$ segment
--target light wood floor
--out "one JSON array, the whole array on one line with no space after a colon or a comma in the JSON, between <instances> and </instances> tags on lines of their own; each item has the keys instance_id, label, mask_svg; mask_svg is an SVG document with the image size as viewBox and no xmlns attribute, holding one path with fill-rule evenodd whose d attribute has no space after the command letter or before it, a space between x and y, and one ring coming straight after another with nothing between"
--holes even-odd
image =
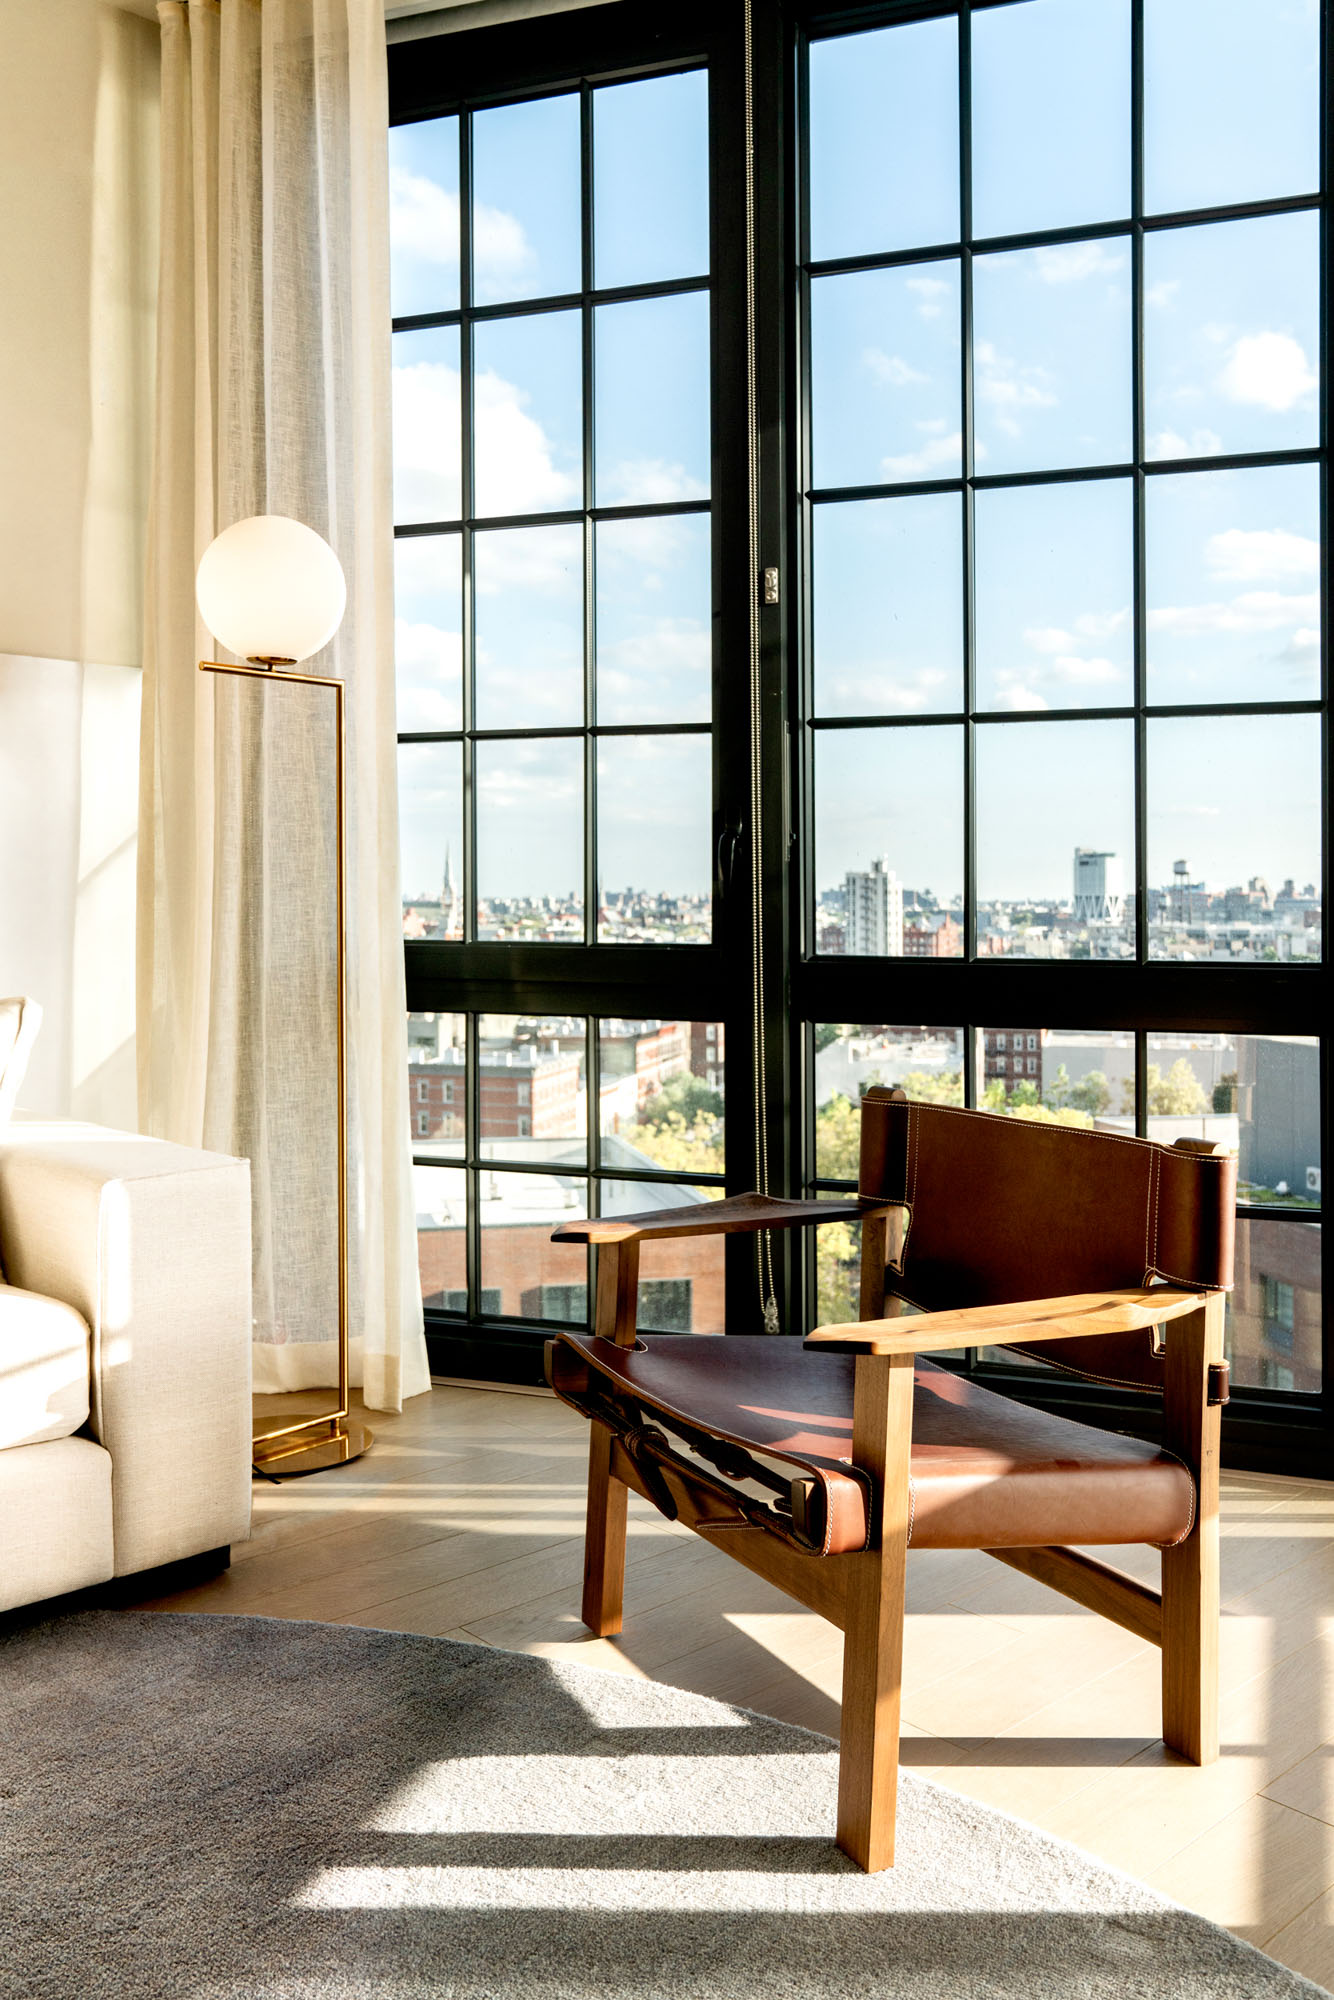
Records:
<instances>
[{"instance_id":1,"label":"light wood floor","mask_svg":"<svg viewBox=\"0 0 1334 2000\"><path fill-rule=\"evenodd\" d=\"M904 1760L914 1769L1051 1830L1231 1928L1321 1984L1334 1987L1334 1486L1231 1473L1224 1494L1221 1759L1203 1771L1178 1762L1160 1743L1157 1651L979 1554L923 1551L909 1561ZM593 1640L578 1620L586 1425L550 1396L438 1386L396 1418L371 1413L375 1447L356 1464L279 1485L256 1482L254 1534L223 1577L152 1608L329 1620L462 1638L652 1677L837 1734L841 1635L631 1496L626 1632L616 1641ZM1142 1556L1148 1581L1157 1563L1148 1550L1118 1552L1117 1561ZM264 1398L265 1410L284 1409L299 1399Z\"/></svg>"}]
</instances>

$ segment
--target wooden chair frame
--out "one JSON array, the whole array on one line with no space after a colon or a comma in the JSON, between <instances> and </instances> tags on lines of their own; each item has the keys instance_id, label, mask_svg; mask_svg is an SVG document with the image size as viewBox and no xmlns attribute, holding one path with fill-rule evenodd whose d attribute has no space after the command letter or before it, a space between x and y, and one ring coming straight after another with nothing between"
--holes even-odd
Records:
<instances>
[{"instance_id":1,"label":"wooden chair frame","mask_svg":"<svg viewBox=\"0 0 1334 2000\"><path fill-rule=\"evenodd\" d=\"M1163 1739L1195 1765L1217 1758L1218 1488L1225 1293L1153 1288L886 1318L886 1273L902 1211L877 1201L786 1202L748 1194L686 1211L668 1211L651 1227L604 1220L564 1226L560 1236L597 1245L596 1336L624 1347L635 1342L640 1243L658 1237L744 1232L858 1219L862 1225L859 1322L816 1329L805 1345L855 1355L852 1463L869 1478L873 1502L869 1549L827 1557L802 1552L774 1534L720 1526L707 1489L674 1463L658 1470L688 1527L708 1521L707 1540L845 1632L837 1838L839 1846L868 1873L893 1864L915 1356L970 1345L1076 1338L1153 1326L1165 1327L1164 1446L1188 1467L1198 1492L1195 1520L1183 1542L1162 1551L1162 1591L1156 1592L1110 1565L1068 1548L1005 1548L986 1552L1161 1647ZM654 1498L624 1447L606 1426L592 1421L582 1617L594 1634L611 1637L622 1629L628 1490Z\"/></svg>"}]
</instances>

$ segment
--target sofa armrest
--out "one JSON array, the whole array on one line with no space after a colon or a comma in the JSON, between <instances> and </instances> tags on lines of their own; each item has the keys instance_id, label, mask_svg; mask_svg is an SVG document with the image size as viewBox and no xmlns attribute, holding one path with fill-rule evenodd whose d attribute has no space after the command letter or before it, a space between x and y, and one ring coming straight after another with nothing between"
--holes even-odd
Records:
<instances>
[{"instance_id":1,"label":"sofa armrest","mask_svg":"<svg viewBox=\"0 0 1334 2000\"><path fill-rule=\"evenodd\" d=\"M72 1305L91 1327L90 1429L111 1455L116 1575L127 1574L242 1539L249 1533L251 1441L251 1280L249 1163L88 1125L33 1119L0 1132L0 1245L9 1282Z\"/></svg>"}]
</instances>

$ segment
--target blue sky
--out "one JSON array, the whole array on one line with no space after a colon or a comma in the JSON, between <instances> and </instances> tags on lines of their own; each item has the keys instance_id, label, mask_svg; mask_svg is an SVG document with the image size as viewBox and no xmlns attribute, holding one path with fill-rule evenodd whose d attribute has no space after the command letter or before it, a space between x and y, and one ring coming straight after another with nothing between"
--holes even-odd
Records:
<instances>
[{"instance_id":1,"label":"blue sky","mask_svg":"<svg viewBox=\"0 0 1334 2000\"><path fill-rule=\"evenodd\" d=\"M711 616L708 516L600 525L592 551L577 526L479 534L475 578L479 725L529 727L582 722L583 569L595 556L599 719L619 723L708 720ZM1145 436L1150 461L1314 445L1318 421L1315 218L1301 214L1147 232L1145 256ZM1314 472L1302 467L1157 475L1146 482L1146 571L1149 699L1181 703L1315 695L1319 647L1319 527ZM977 237L1122 222L1130 210L1129 0L1022 0L972 18L972 212ZM975 257L973 271L975 470L991 475L1122 464L1132 454L1131 240L1124 232ZM1130 481L1119 477L977 493L974 517L976 680L979 704L1018 715L1130 701L1133 622ZM1308 192L1317 182L1316 0L1146 0L1145 188L1150 213ZM960 234L957 22L941 19L819 41L811 48L811 254L818 259L948 247ZM943 254L812 281L812 478L817 487L957 478L962 470L961 289L958 257ZM819 505L813 518L814 676L817 715L953 715L962 703L962 500L950 494ZM1150 881L1183 852L1212 884L1317 871L1319 814L1305 721L1154 723L1149 763ZM979 893L1067 896L1074 844L1131 850L1129 724L1047 722L978 729ZM596 311L593 485L599 505L709 497L708 299L699 294L603 306ZM603 287L707 273L707 84L699 73L605 87L594 93L594 267ZM822 887L884 852L906 882L948 899L962 886L961 732L946 723L821 736L817 759L817 877ZM475 500L479 513L553 512L584 504L579 315L567 311L496 319L476 327ZM580 281L578 98L570 93L477 114L473 128L473 251L477 299L501 305L575 290ZM599 778L604 885L702 889L708 881L708 753L704 743L620 745ZM478 769L482 891L558 895L581 881L582 772L572 746L489 747ZM394 311L448 310L459 302L458 121L395 128L390 145ZM395 501L399 522L454 520L461 509L458 334L442 330L395 336ZM461 721L458 537L430 536L397 544L401 728L450 728ZM405 886L434 886L445 831L458 823L457 752L404 761Z\"/></svg>"}]
</instances>

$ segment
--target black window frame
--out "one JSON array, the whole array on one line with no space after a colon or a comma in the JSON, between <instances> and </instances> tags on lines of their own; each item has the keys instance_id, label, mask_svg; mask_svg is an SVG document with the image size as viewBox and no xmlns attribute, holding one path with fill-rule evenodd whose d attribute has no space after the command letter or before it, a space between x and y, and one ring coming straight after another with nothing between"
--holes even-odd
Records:
<instances>
[{"instance_id":1,"label":"black window frame","mask_svg":"<svg viewBox=\"0 0 1334 2000\"><path fill-rule=\"evenodd\" d=\"M980 1033L1028 1026L1134 1031L1137 1117L1145 1118L1148 1037L1162 1030L1321 1037L1321 1152L1330 1127L1331 1047L1322 1032L1331 1010L1328 925L1318 965L1195 966L1146 958L1143 781L1137 783L1136 958L1121 962L834 958L813 952L808 698L810 609L805 527L804 313L794 307L803 272L804 49L811 38L951 14L962 18L1008 0L882 0L850 8L805 0L694 0L667 20L637 0L617 0L579 13L390 46L391 114L395 122L456 110L463 99L503 101L591 75L598 80L709 61L713 179L715 620L715 942L708 946L521 946L408 942L408 997L412 1010L570 1013L590 1017L590 1056L600 1015L725 1019L730 1083L726 1186L732 1193L757 1185L749 881L743 858L750 833L750 683L742 670L761 582L750 564L745 515L748 440L717 414L746 408L745 44L749 35L754 157L754 328L762 563L780 569L779 603L758 610L758 792L765 820L760 897L766 945L758 980L769 1115L768 1175L772 1192L816 1191L813 1114L815 1024L888 1018L963 1029L967 1102L981 1094ZM1228 1462L1319 1477L1334 1474L1334 1281L1322 1261L1322 1391L1236 1393L1223 1417ZM1152 1436L1157 1418L1147 1400L970 1356L967 1365L1023 1399ZM431 1326L432 1362L443 1373L538 1379L538 1328L443 1330ZM1245 465L1319 459L1322 541L1329 526L1327 234L1330 185L1330 0L1321 0L1321 442L1318 453L1243 454ZM1137 89L1131 121L1135 145L1134 214L1102 226L987 240L989 249L1129 233L1138 292L1144 230L1195 221L1196 212L1144 220L1140 198L1142 103ZM805 1232L784 1232L774 1243L779 1311L791 1332L803 1330L813 1310L815 1254ZM761 1303L753 1243L728 1242L728 1332L759 1331ZM1136 495L1136 578L1143 577L1143 486L1160 473L1227 466L1231 458L1143 465L1142 417L1136 419ZM1321 651L1322 866L1329 882L1328 614ZM1228 206L1228 218L1311 207L1300 199ZM1145 728L1144 632L1137 633L1135 728ZM966 849L970 950L973 827L970 784ZM1144 0L1130 0L1138 78ZM1276 1221L1286 1212L1268 1204L1238 1214ZM855 263L920 262L919 251ZM1031 484L1025 476L976 483ZM1137 413L1142 358L1136 338Z\"/></svg>"}]
</instances>

